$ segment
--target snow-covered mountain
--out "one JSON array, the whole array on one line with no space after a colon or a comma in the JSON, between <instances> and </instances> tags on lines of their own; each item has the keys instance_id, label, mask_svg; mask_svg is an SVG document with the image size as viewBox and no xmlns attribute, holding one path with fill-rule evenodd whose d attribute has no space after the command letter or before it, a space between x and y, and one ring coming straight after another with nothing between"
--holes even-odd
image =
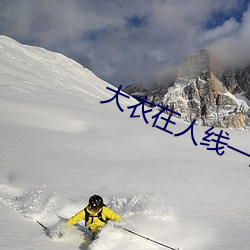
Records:
<instances>
[{"instance_id":1,"label":"snow-covered mountain","mask_svg":"<svg viewBox=\"0 0 250 250\"><path fill-rule=\"evenodd\" d=\"M138 93L139 91L135 91L137 95L146 95L152 104L160 104L164 106L169 106L171 110L175 111L181 114L181 118L186 121L190 122L195 118L198 125L227 128L249 129L250 125L250 118L249 97L250 84L249 77L249 68L242 70L228 71L223 73L219 72L215 72L212 64L208 50L203 49L188 58L178 69L175 81L169 86L156 86L149 90ZM131 90L133 86L129 86L123 90L130 94L135 94Z\"/></svg>"},{"instance_id":2,"label":"snow-covered mountain","mask_svg":"<svg viewBox=\"0 0 250 250\"><path fill-rule=\"evenodd\" d=\"M139 103L133 99L120 96L118 100L124 112L119 111L115 100L105 104L99 103L113 97L115 93L106 88L117 89L98 78L91 72L65 56L39 48L23 45L7 37L0 36L0 203L1 221L0 248L6 250L21 249L52 249L113 250L162 249L162 247L125 231L114 227L110 224L102 231L99 238L92 243L85 235L86 229L83 222L67 230L63 239L49 239L35 220L39 220L52 229L57 225L65 222L57 216L68 218L83 208L87 204L89 196L96 193L102 195L106 204L122 216L124 227L174 248L181 247L185 250L233 250L237 249L248 250L250 245L249 232L249 197L250 193L249 142L250 136L248 132L223 129L223 134L229 138L223 141L224 149L216 149L216 137L210 137L210 146L200 145L206 135L208 127L194 126L192 132L198 146L194 146L190 130L184 134L177 136L191 125L173 116L167 128L172 134L163 129L168 116L162 114L155 126L153 117L158 111L154 110L145 114L148 124L144 119L138 107L135 114L141 117L131 118L132 109L127 108ZM213 129L216 134L221 133L220 129ZM217 155L223 151L223 156Z\"/></svg>"}]
</instances>

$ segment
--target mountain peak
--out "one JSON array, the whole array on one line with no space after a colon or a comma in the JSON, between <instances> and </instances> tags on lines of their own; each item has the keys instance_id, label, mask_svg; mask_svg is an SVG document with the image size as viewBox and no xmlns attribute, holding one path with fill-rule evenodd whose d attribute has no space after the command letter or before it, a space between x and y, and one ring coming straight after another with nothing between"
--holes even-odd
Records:
<instances>
[{"instance_id":1,"label":"mountain peak","mask_svg":"<svg viewBox=\"0 0 250 250\"><path fill-rule=\"evenodd\" d=\"M177 76L172 85L163 87L163 86L154 88L148 91L146 94L149 100L156 105L160 104L164 106L169 106L171 110L175 111L181 114L181 118L186 121L191 122L195 119L197 124L207 126L234 128L240 129L244 128L248 129L250 126L250 109L246 101L236 98L233 94L237 88L238 90L236 93L246 94L248 88L249 71L235 72L224 74L220 76L214 71L214 67L212 57L207 49L201 49L196 53L189 57L181 64L177 70Z\"/></svg>"},{"instance_id":2,"label":"mountain peak","mask_svg":"<svg viewBox=\"0 0 250 250\"><path fill-rule=\"evenodd\" d=\"M196 53L189 57L178 67L177 72L177 76L180 77L192 77L203 74L210 70L210 57L209 53L207 49L201 49Z\"/></svg>"}]
</instances>

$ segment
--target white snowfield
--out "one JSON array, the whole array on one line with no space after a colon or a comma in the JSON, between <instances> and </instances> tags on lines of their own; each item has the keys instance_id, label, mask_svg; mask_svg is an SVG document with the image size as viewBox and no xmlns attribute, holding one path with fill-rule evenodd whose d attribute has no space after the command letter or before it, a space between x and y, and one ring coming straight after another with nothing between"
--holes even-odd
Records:
<instances>
[{"instance_id":1,"label":"white snowfield","mask_svg":"<svg viewBox=\"0 0 250 250\"><path fill-rule=\"evenodd\" d=\"M136 111L137 118L129 118L133 110L126 108L137 103L134 99L119 96L119 101L124 113L119 110L115 100L105 104L99 103L113 97L115 93L105 88L117 89L100 79L87 69L62 55L40 48L22 45L8 37L0 36L0 208L1 215L0 232L0 250L44 249L137 250L165 249L165 248L117 228L110 223L102 231L99 238L92 243L85 234L84 221L66 231L62 239L50 239L36 221L40 221L53 230L58 223L64 223L58 216L69 218L85 206L90 196L96 194L103 196L105 203L123 217L122 226L171 247L186 250L250 250L250 157L224 146L224 154L220 157L215 150L207 150L208 147L216 148L216 137L210 137L210 146L200 145L206 135L207 127L193 126L194 137L198 145L194 146L190 131L180 136L173 136L188 128L190 124L183 122L179 119L171 118L176 124L169 124L167 128L172 134L152 126L154 121L152 117L157 111L146 113L148 124L144 121L140 106ZM228 132L230 140L220 140L250 155L250 132L223 129L223 135ZM159 118L156 125L164 128L165 121ZM212 131L219 134L220 128Z\"/></svg>"}]
</instances>

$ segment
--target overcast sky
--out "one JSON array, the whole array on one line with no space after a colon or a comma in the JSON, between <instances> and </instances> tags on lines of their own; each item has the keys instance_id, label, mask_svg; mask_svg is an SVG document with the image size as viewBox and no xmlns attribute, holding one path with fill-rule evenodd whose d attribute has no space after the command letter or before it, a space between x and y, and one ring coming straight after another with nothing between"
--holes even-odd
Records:
<instances>
[{"instance_id":1,"label":"overcast sky","mask_svg":"<svg viewBox=\"0 0 250 250\"><path fill-rule=\"evenodd\" d=\"M146 86L165 77L167 72L185 58L201 48L210 46L223 63L250 63L250 15L249 0L0 0L0 34L9 36L22 43L39 46L62 53L76 60L92 71L101 78L117 86L121 84L125 86L131 83L141 83Z\"/></svg>"}]
</instances>

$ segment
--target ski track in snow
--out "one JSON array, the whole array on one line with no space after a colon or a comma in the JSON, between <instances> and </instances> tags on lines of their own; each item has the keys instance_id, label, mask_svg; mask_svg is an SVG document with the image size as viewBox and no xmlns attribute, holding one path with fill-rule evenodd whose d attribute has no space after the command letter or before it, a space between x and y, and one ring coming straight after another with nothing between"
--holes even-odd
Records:
<instances>
[{"instance_id":1,"label":"ski track in snow","mask_svg":"<svg viewBox=\"0 0 250 250\"><path fill-rule=\"evenodd\" d=\"M11 101L6 100L2 102L0 108L0 114L3 113L8 107L9 112L2 117L2 121L14 122L18 124L24 125L30 127L44 129L61 132L71 133L76 134L80 133L84 133L90 130L91 128L90 124L82 120L78 120L66 115L64 110L57 108L52 108L47 105L36 104L30 105L30 103ZM22 112L19 111L21 107ZM70 113L70 111L67 112Z\"/></svg>"}]
</instances>

